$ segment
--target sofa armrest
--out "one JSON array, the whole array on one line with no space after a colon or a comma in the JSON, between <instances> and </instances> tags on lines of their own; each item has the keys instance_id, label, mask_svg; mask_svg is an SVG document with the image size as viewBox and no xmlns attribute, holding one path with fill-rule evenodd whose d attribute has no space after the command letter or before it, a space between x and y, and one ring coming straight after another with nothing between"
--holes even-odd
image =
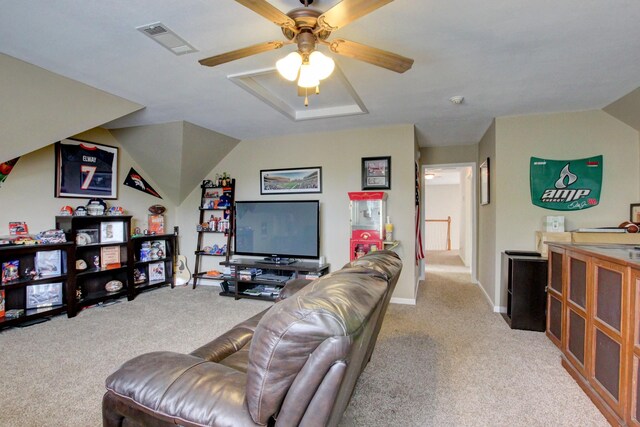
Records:
<instances>
[{"instance_id":1,"label":"sofa armrest","mask_svg":"<svg viewBox=\"0 0 640 427\"><path fill-rule=\"evenodd\" d=\"M149 416L165 421L186 425L247 426L255 426L245 403L246 375L231 368L190 355L168 352L154 352L141 355L124 363L120 369L107 378L106 385L110 401L119 400ZM103 411L111 411L118 406L111 404L103 407ZM113 414L103 414L103 419L114 419Z\"/></svg>"},{"instance_id":2,"label":"sofa armrest","mask_svg":"<svg viewBox=\"0 0 640 427\"><path fill-rule=\"evenodd\" d=\"M213 362L220 362L232 354L238 351L250 342L256 327L258 323L263 316L269 309L267 309L259 313L235 326L225 333L190 353L191 355Z\"/></svg>"},{"instance_id":3,"label":"sofa armrest","mask_svg":"<svg viewBox=\"0 0 640 427\"><path fill-rule=\"evenodd\" d=\"M291 296L296 293L303 288L309 283L313 281L309 279L293 279L288 281L285 285L281 290L279 295L276 299L276 303L277 302L281 301Z\"/></svg>"}]
</instances>

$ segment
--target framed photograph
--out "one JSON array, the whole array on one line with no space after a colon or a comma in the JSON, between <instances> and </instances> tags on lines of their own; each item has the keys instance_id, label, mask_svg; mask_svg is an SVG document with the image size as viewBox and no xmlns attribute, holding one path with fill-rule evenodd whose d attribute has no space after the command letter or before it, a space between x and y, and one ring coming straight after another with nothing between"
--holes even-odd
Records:
<instances>
[{"instance_id":1,"label":"framed photograph","mask_svg":"<svg viewBox=\"0 0 640 427\"><path fill-rule=\"evenodd\" d=\"M480 193L480 205L486 205L490 203L490 160L488 157L480 166L480 186L481 184Z\"/></svg>"},{"instance_id":2,"label":"framed photograph","mask_svg":"<svg viewBox=\"0 0 640 427\"><path fill-rule=\"evenodd\" d=\"M97 229L78 229L76 236L76 245L81 246L96 244L100 243L99 237L99 233Z\"/></svg>"},{"instance_id":3,"label":"framed photograph","mask_svg":"<svg viewBox=\"0 0 640 427\"><path fill-rule=\"evenodd\" d=\"M640 204L631 204L630 207L630 222L636 223L640 223Z\"/></svg>"},{"instance_id":4,"label":"framed photograph","mask_svg":"<svg viewBox=\"0 0 640 427\"><path fill-rule=\"evenodd\" d=\"M55 143L55 197L90 198L117 199L118 148L79 140L66 139Z\"/></svg>"},{"instance_id":5,"label":"framed photograph","mask_svg":"<svg viewBox=\"0 0 640 427\"><path fill-rule=\"evenodd\" d=\"M42 277L59 276L63 274L61 268L61 251L57 250L52 251L40 251L36 253L35 260L35 269Z\"/></svg>"},{"instance_id":6,"label":"framed photograph","mask_svg":"<svg viewBox=\"0 0 640 427\"><path fill-rule=\"evenodd\" d=\"M124 242L124 222L117 221L113 222L101 222L100 227L100 243L115 243Z\"/></svg>"},{"instance_id":7,"label":"framed photograph","mask_svg":"<svg viewBox=\"0 0 640 427\"><path fill-rule=\"evenodd\" d=\"M164 234L164 215L160 214L148 214L148 226L146 234L154 235L159 234Z\"/></svg>"},{"instance_id":8,"label":"framed photograph","mask_svg":"<svg viewBox=\"0 0 640 427\"><path fill-rule=\"evenodd\" d=\"M370 157L362 158L362 190L391 189L391 159L390 155L385 157Z\"/></svg>"},{"instance_id":9,"label":"framed photograph","mask_svg":"<svg viewBox=\"0 0 640 427\"><path fill-rule=\"evenodd\" d=\"M26 290L27 294L26 308L29 309L61 305L63 304L62 293L62 283L49 283L47 284L33 285L27 286Z\"/></svg>"},{"instance_id":10,"label":"framed photograph","mask_svg":"<svg viewBox=\"0 0 640 427\"><path fill-rule=\"evenodd\" d=\"M1 268L1 283L5 283L10 282L14 280L19 280L19 260L13 260L11 261L7 261L2 263Z\"/></svg>"},{"instance_id":11,"label":"framed photograph","mask_svg":"<svg viewBox=\"0 0 640 427\"><path fill-rule=\"evenodd\" d=\"M155 263L150 263L148 267L149 267L149 282L160 281L165 281L165 271L164 266L165 268L164 262L157 262Z\"/></svg>"},{"instance_id":12,"label":"framed photograph","mask_svg":"<svg viewBox=\"0 0 640 427\"><path fill-rule=\"evenodd\" d=\"M260 170L260 191L262 195L277 194L316 193L322 193L322 167L311 167L307 168L284 169L270 170Z\"/></svg>"},{"instance_id":13,"label":"framed photograph","mask_svg":"<svg viewBox=\"0 0 640 427\"><path fill-rule=\"evenodd\" d=\"M118 268L121 266L120 253L120 246L106 246L101 248L100 257L100 267L103 269L109 269Z\"/></svg>"}]
</instances>

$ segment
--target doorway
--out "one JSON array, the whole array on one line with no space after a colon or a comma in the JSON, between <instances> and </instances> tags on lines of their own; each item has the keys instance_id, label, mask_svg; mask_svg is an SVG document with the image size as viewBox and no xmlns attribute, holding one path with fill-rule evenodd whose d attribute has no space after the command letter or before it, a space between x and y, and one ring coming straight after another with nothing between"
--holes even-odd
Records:
<instances>
[{"instance_id":1,"label":"doorway","mask_svg":"<svg viewBox=\"0 0 640 427\"><path fill-rule=\"evenodd\" d=\"M475 206L476 192L475 163L430 165L423 167L422 173L424 189L424 226L423 243L425 251L443 251L453 254L457 253L462 262L471 273L472 279L476 279L476 265L475 244L476 214Z\"/></svg>"}]
</instances>

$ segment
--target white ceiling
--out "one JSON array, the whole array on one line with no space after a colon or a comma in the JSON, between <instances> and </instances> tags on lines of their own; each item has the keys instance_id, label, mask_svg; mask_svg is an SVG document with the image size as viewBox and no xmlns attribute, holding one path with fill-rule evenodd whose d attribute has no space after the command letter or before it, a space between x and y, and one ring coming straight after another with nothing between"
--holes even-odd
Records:
<instances>
[{"instance_id":1,"label":"white ceiling","mask_svg":"<svg viewBox=\"0 0 640 427\"><path fill-rule=\"evenodd\" d=\"M421 147L477 143L494 117L549 112L570 111L601 108L640 86L640 3L636 0L478 0L420 1L397 0L352 23L332 35L384 49L415 59L414 67L402 75L345 57L333 57L367 108L369 114L295 122L236 85L226 77L268 68L294 47L287 47L211 68L200 66L196 60L265 41L284 40L278 27L233 0L0 0L0 52L20 59L148 107L107 125L114 128L183 120L240 139L406 123L415 124ZM159 20L200 51L196 53L176 56L135 29ZM284 12L301 6L298 0L270 0L272 4ZM331 7L337 0L316 0L314 6L323 11ZM464 104L454 105L447 100L453 95L464 95Z\"/></svg>"}]
</instances>

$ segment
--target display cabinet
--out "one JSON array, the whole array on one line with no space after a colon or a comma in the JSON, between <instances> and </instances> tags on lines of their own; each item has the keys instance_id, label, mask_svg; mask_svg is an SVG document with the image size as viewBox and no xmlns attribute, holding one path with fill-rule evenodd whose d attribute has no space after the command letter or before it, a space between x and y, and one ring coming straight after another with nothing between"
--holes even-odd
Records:
<instances>
[{"instance_id":1,"label":"display cabinet","mask_svg":"<svg viewBox=\"0 0 640 427\"><path fill-rule=\"evenodd\" d=\"M548 284L546 288L547 292L547 307L546 334L555 345L561 349L563 348L564 306L564 249L557 247L548 247Z\"/></svg>"},{"instance_id":2,"label":"display cabinet","mask_svg":"<svg viewBox=\"0 0 640 427\"><path fill-rule=\"evenodd\" d=\"M75 242L73 257L75 261L75 290L76 306L80 308L127 296L130 301L136 296L133 284L133 270L130 263L133 262L132 248L130 244L131 228L131 216L103 216L56 216L56 228L63 230L69 241Z\"/></svg>"},{"instance_id":3,"label":"display cabinet","mask_svg":"<svg viewBox=\"0 0 640 427\"><path fill-rule=\"evenodd\" d=\"M629 424L636 427L640 427L640 314L640 270L631 269L630 285L631 287L630 310L634 315L633 319L629 324L630 329L629 334L631 338L626 362L628 367L627 375L631 380L628 389L628 399L629 403L628 408L628 418Z\"/></svg>"},{"instance_id":4,"label":"display cabinet","mask_svg":"<svg viewBox=\"0 0 640 427\"><path fill-rule=\"evenodd\" d=\"M640 313L640 251L632 245L577 245L549 242L549 280L547 334L562 350L562 364L587 394L612 425L639 425L638 390L638 363L640 359L639 331Z\"/></svg>"},{"instance_id":5,"label":"display cabinet","mask_svg":"<svg viewBox=\"0 0 640 427\"><path fill-rule=\"evenodd\" d=\"M201 196L199 210L199 223L196 227L198 235L197 244L195 252L195 266L193 276L193 289L197 286L199 280L203 279L219 281L224 279L217 266L213 267L210 260L219 260L228 261L232 253L234 214L233 208L235 199L235 179L231 179L224 185L215 185L210 181L205 181L201 186Z\"/></svg>"},{"instance_id":6,"label":"display cabinet","mask_svg":"<svg viewBox=\"0 0 640 427\"><path fill-rule=\"evenodd\" d=\"M173 234L162 234L158 235L150 235L136 236L131 238L131 243L133 247L133 255L134 259L133 270L133 283L134 293L137 294L146 290L167 285L174 287L174 272L176 249L176 240L177 236Z\"/></svg>"},{"instance_id":7,"label":"display cabinet","mask_svg":"<svg viewBox=\"0 0 640 427\"><path fill-rule=\"evenodd\" d=\"M76 315L74 300L75 293L72 288L74 271L71 267L72 249L72 243L61 243L59 244L25 245L15 245L0 248L0 265L2 269L2 280L0 284L0 328L40 322L51 316L67 312L68 318Z\"/></svg>"},{"instance_id":8,"label":"display cabinet","mask_svg":"<svg viewBox=\"0 0 640 427\"><path fill-rule=\"evenodd\" d=\"M312 280L329 272L330 265L316 262L304 262L298 261L291 264L267 264L259 260L249 259L238 259L220 262L222 266L230 267L231 273L222 283L223 290L219 295L232 297L236 299L247 298L274 301L280 293L280 289L290 280L300 278Z\"/></svg>"},{"instance_id":9,"label":"display cabinet","mask_svg":"<svg viewBox=\"0 0 640 427\"><path fill-rule=\"evenodd\" d=\"M350 261L365 255L369 252L383 249L385 237L386 206L387 194L383 192L349 192L348 194L350 201Z\"/></svg>"}]
</instances>

